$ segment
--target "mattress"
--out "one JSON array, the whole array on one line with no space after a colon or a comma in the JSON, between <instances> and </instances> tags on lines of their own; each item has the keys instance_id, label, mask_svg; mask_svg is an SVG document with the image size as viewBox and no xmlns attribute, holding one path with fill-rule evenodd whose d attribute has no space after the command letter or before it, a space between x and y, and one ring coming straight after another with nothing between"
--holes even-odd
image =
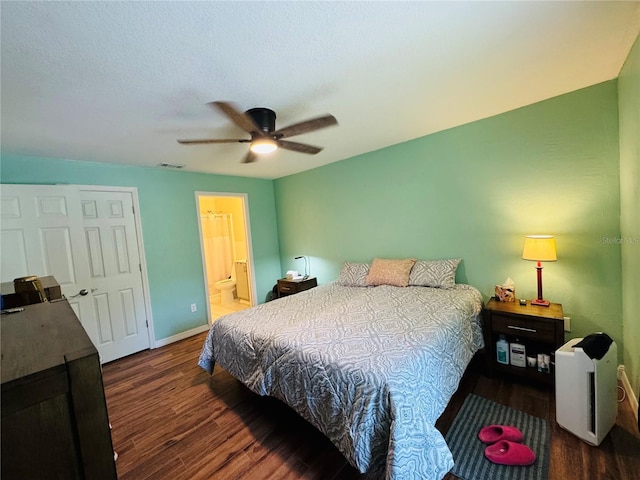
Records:
<instances>
[{"instance_id":1,"label":"mattress","mask_svg":"<svg viewBox=\"0 0 640 480\"><path fill-rule=\"evenodd\" d=\"M440 479L453 467L453 458L435 423L447 405L474 353L483 346L481 326L482 295L474 287L459 284L450 289L422 287L347 287L331 283L222 317L212 324L197 364L211 373L216 362L255 393L279 398L327 436L357 470L392 479Z\"/></svg>"}]
</instances>

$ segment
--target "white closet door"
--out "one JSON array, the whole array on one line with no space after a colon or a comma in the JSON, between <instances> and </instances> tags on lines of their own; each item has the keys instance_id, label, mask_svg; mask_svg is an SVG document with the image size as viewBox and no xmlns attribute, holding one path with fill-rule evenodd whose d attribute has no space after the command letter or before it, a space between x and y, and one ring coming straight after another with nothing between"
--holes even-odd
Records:
<instances>
[{"instance_id":1,"label":"white closet door","mask_svg":"<svg viewBox=\"0 0 640 480\"><path fill-rule=\"evenodd\" d=\"M149 340L143 290L141 267L133 208L133 200L131 192L111 191L81 191L80 193L91 280L93 305L96 319L97 335L94 342L99 349L104 362L149 348Z\"/></svg>"},{"instance_id":2,"label":"white closet door","mask_svg":"<svg viewBox=\"0 0 640 480\"><path fill-rule=\"evenodd\" d=\"M1 267L0 278L2 282L9 282L18 277L29 275L47 276L53 275L61 286L64 294L68 296L75 295L80 289L89 287L89 275L78 191L73 187L65 186L15 185L0 185L1 199Z\"/></svg>"},{"instance_id":3,"label":"white closet door","mask_svg":"<svg viewBox=\"0 0 640 480\"><path fill-rule=\"evenodd\" d=\"M0 185L1 208L0 247L1 257L0 278L3 283L18 277L29 275L54 276L98 351L103 363L149 348L150 344L143 292L138 241L130 192L114 191L82 191L76 186L6 185Z\"/></svg>"}]
</instances>

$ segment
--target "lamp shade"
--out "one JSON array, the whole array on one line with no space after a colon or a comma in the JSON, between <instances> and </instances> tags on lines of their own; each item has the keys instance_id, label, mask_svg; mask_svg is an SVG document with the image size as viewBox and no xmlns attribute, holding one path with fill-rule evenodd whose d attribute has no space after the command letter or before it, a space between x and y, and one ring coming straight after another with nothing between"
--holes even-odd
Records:
<instances>
[{"instance_id":1,"label":"lamp shade","mask_svg":"<svg viewBox=\"0 0 640 480\"><path fill-rule=\"evenodd\" d=\"M542 261L557 261L556 245L555 238L549 235L531 235L525 237L524 247L522 255L522 259L541 262Z\"/></svg>"}]
</instances>

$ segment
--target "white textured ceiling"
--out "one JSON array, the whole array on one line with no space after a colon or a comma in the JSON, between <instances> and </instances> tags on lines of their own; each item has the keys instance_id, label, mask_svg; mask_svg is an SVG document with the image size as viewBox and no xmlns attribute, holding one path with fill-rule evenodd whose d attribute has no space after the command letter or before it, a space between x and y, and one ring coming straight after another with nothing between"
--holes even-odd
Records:
<instances>
[{"instance_id":1,"label":"white textured ceiling","mask_svg":"<svg viewBox=\"0 0 640 480\"><path fill-rule=\"evenodd\" d=\"M1 132L2 152L108 163L154 166L162 162L185 165L186 170L254 177L277 178L477 120L617 77L640 28L640 2L82 2L1 2ZM241 164L247 144L179 145L176 138L243 138L249 136L205 103L216 100L231 101L243 110L261 105L276 110L278 128L326 113L334 114L340 125L291 139L325 147L317 156L281 151L252 164Z\"/></svg>"}]
</instances>

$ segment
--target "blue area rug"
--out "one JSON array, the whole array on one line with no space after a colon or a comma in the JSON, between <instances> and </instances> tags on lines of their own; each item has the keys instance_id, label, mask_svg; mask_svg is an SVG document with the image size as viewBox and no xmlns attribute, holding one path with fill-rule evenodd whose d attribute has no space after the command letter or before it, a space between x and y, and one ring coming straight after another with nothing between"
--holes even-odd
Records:
<instances>
[{"instance_id":1,"label":"blue area rug","mask_svg":"<svg viewBox=\"0 0 640 480\"><path fill-rule=\"evenodd\" d=\"M470 394L465 400L445 438L454 458L455 465L450 472L463 480L547 480L549 467L549 449L550 441L549 426L545 420L505 406L475 395ZM524 443L536 453L536 462L529 466L508 466L495 464L486 459L483 452L486 447L477 437L479 430L490 424L512 425L523 431Z\"/></svg>"}]
</instances>

